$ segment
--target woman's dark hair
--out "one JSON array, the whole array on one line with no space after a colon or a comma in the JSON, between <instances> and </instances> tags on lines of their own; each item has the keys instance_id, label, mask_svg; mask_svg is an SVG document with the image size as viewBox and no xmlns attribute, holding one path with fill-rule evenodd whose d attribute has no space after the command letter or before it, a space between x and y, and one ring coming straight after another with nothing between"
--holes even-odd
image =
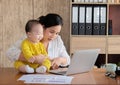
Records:
<instances>
[{"instance_id":1,"label":"woman's dark hair","mask_svg":"<svg viewBox=\"0 0 120 85\"><path fill-rule=\"evenodd\" d=\"M47 14L46 16L42 16L38 18L40 23L43 25L44 25L45 28L52 27L52 26L61 25L62 27L63 23L62 17L57 14L51 13Z\"/></svg>"},{"instance_id":2,"label":"woman's dark hair","mask_svg":"<svg viewBox=\"0 0 120 85\"><path fill-rule=\"evenodd\" d=\"M33 20L30 20L26 23L25 30L26 33L31 31L32 27L37 24L40 24L38 20L31 19Z\"/></svg>"}]
</instances>

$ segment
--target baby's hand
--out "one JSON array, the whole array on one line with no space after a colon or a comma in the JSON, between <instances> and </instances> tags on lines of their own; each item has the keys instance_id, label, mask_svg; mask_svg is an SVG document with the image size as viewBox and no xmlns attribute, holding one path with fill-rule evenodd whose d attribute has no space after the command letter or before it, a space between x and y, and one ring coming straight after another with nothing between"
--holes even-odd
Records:
<instances>
[{"instance_id":1,"label":"baby's hand","mask_svg":"<svg viewBox=\"0 0 120 85\"><path fill-rule=\"evenodd\" d=\"M45 58L49 59L51 62L52 60L49 56L45 56Z\"/></svg>"},{"instance_id":2,"label":"baby's hand","mask_svg":"<svg viewBox=\"0 0 120 85\"><path fill-rule=\"evenodd\" d=\"M28 61L28 62L33 63L34 63L35 59L35 57L31 57Z\"/></svg>"},{"instance_id":3,"label":"baby's hand","mask_svg":"<svg viewBox=\"0 0 120 85\"><path fill-rule=\"evenodd\" d=\"M46 56L41 54L37 56L35 56L36 60L36 61L38 64L42 64L43 62L47 57L44 57Z\"/></svg>"}]
</instances>

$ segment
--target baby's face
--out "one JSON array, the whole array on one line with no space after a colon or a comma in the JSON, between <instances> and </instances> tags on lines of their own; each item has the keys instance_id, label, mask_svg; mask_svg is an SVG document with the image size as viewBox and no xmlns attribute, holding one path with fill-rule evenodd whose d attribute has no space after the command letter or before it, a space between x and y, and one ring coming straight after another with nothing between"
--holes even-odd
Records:
<instances>
[{"instance_id":1,"label":"baby's face","mask_svg":"<svg viewBox=\"0 0 120 85\"><path fill-rule=\"evenodd\" d=\"M36 43L40 41L43 37L43 28L41 24L36 24L38 25L34 25L32 28L31 32L29 34L29 38L32 42Z\"/></svg>"}]
</instances>

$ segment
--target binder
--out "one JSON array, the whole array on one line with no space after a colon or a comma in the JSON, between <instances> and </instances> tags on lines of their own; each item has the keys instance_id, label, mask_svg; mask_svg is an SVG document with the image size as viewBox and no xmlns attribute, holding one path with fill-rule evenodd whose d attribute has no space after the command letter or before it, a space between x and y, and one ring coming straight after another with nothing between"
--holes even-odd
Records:
<instances>
[{"instance_id":1,"label":"binder","mask_svg":"<svg viewBox=\"0 0 120 85\"><path fill-rule=\"evenodd\" d=\"M93 11L93 35L99 35L100 23L100 7L98 6L94 6Z\"/></svg>"},{"instance_id":2,"label":"binder","mask_svg":"<svg viewBox=\"0 0 120 85\"><path fill-rule=\"evenodd\" d=\"M74 2L78 2L78 0L74 0Z\"/></svg>"},{"instance_id":3,"label":"binder","mask_svg":"<svg viewBox=\"0 0 120 85\"><path fill-rule=\"evenodd\" d=\"M112 20L109 20L108 23L108 34L111 35L112 35Z\"/></svg>"},{"instance_id":4,"label":"binder","mask_svg":"<svg viewBox=\"0 0 120 85\"><path fill-rule=\"evenodd\" d=\"M99 3L103 3L103 0L98 0Z\"/></svg>"},{"instance_id":5,"label":"binder","mask_svg":"<svg viewBox=\"0 0 120 85\"><path fill-rule=\"evenodd\" d=\"M89 3L89 0L85 0L86 3Z\"/></svg>"},{"instance_id":6,"label":"binder","mask_svg":"<svg viewBox=\"0 0 120 85\"><path fill-rule=\"evenodd\" d=\"M84 35L85 33L85 6L79 6L79 35Z\"/></svg>"},{"instance_id":7,"label":"binder","mask_svg":"<svg viewBox=\"0 0 120 85\"><path fill-rule=\"evenodd\" d=\"M78 35L78 5L74 5L73 7L72 5L72 35Z\"/></svg>"},{"instance_id":8,"label":"binder","mask_svg":"<svg viewBox=\"0 0 120 85\"><path fill-rule=\"evenodd\" d=\"M81 2L81 0L76 1L79 2Z\"/></svg>"},{"instance_id":9,"label":"binder","mask_svg":"<svg viewBox=\"0 0 120 85\"><path fill-rule=\"evenodd\" d=\"M94 3L98 3L99 1L98 0L94 0Z\"/></svg>"},{"instance_id":10,"label":"binder","mask_svg":"<svg viewBox=\"0 0 120 85\"><path fill-rule=\"evenodd\" d=\"M84 0L80 0L80 2L84 3L85 1Z\"/></svg>"},{"instance_id":11,"label":"binder","mask_svg":"<svg viewBox=\"0 0 120 85\"><path fill-rule=\"evenodd\" d=\"M106 21L107 13L106 6L101 6L100 11L100 35L105 35L106 33Z\"/></svg>"},{"instance_id":12,"label":"binder","mask_svg":"<svg viewBox=\"0 0 120 85\"><path fill-rule=\"evenodd\" d=\"M92 6L86 6L86 24L85 22L86 25L85 30L85 34L88 35L92 35Z\"/></svg>"},{"instance_id":13,"label":"binder","mask_svg":"<svg viewBox=\"0 0 120 85\"><path fill-rule=\"evenodd\" d=\"M95 0L90 0L90 3L93 3L94 1Z\"/></svg>"},{"instance_id":14,"label":"binder","mask_svg":"<svg viewBox=\"0 0 120 85\"><path fill-rule=\"evenodd\" d=\"M103 0L103 3L107 3L107 0Z\"/></svg>"}]
</instances>

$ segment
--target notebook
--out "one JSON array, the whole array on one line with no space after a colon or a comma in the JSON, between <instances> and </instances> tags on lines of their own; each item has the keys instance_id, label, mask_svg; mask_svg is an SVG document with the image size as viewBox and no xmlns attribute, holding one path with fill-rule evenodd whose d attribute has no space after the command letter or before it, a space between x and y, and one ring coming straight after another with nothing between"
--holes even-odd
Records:
<instances>
[{"instance_id":1,"label":"notebook","mask_svg":"<svg viewBox=\"0 0 120 85\"><path fill-rule=\"evenodd\" d=\"M100 49L90 49L86 50L80 50L75 52L72 57L71 62L68 68L64 69L65 68L60 68L55 70L51 70L48 72L55 74L64 75L68 75L80 73L87 72L91 70L94 66L95 63L100 51Z\"/></svg>"}]
</instances>

